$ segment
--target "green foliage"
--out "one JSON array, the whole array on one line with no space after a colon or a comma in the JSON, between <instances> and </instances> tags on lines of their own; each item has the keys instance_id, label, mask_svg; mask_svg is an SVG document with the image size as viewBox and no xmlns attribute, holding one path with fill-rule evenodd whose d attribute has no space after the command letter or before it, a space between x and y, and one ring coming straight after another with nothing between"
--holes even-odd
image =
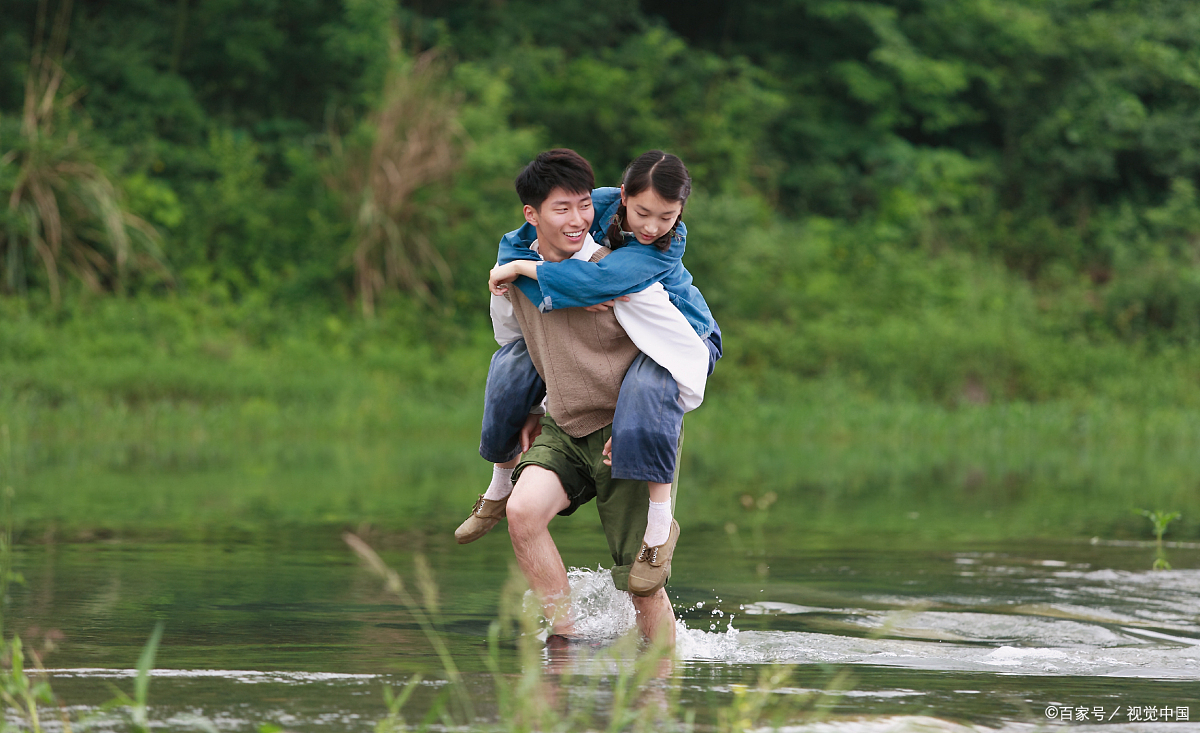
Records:
<instances>
[{"instance_id":1,"label":"green foliage","mask_svg":"<svg viewBox=\"0 0 1200 733\"><path fill-rule=\"evenodd\" d=\"M16 318L0 330L20 392L108 393L114 400L260 398L335 390L330 381L277 370L270 359L327 365L351 356L458 389L480 374L483 362L442 375L418 363L430 355L487 353L485 274L499 236L521 222L511 178L539 149L565 143L590 156L601 184L614 184L630 158L653 145L679 151L694 173L688 264L724 328L728 350L721 367L761 395L808 380L846 381L865 394L957 405L1019 401L1109 399L1121 405L1197 404L1193 380L1200 346L1200 162L1197 19L1183 0L1138 4L1075 0L741 2L706 15L677 3L429 1L401 8L380 0L202 5L121 0L80 10L60 44L79 102L38 142L41 160L92 161L112 195L88 205L75 185L66 232L109 264L87 276L103 290L126 290L125 304L65 289L61 316L44 313L51 278L29 251L28 216L10 209L4 230L22 238L2 266L10 290L27 294L2 306ZM25 150L17 121L36 40L36 0L16 0L0 41L0 142ZM401 153L412 138L394 121L432 99L448 165L422 179ZM444 65L414 94L396 96L397 80L429 51ZM161 260L137 245L140 220L161 234ZM227 385L185 363L238 365ZM122 227L88 212L116 207L129 214ZM93 373L79 374L68 354L103 360ZM6 193L16 191L16 162L0 170ZM390 200L383 179L413 183ZM358 318L366 292L378 322Z\"/></svg>"},{"instance_id":2,"label":"green foliage","mask_svg":"<svg viewBox=\"0 0 1200 733\"><path fill-rule=\"evenodd\" d=\"M79 92L64 89L69 82L62 64L66 31L70 16L70 4L62 5L52 22L49 37L45 38L46 2L39 4L38 26L26 75L24 102L18 125L0 118L0 196L8 201L0 216L0 260L3 276L0 289L23 294L31 283L44 283L54 304L61 299L60 271L69 271L93 291L124 290L130 272L157 269L163 273L157 230L126 208L124 196L93 149L104 143L89 136L86 124L72 110Z\"/></svg>"},{"instance_id":3,"label":"green foliage","mask_svg":"<svg viewBox=\"0 0 1200 733\"><path fill-rule=\"evenodd\" d=\"M126 709L131 728L137 733L147 733L150 729L149 710L148 706L150 674L154 666L154 661L162 636L164 625L160 620L152 632L140 655L136 666L137 674L134 685L134 693L132 697L118 690L116 697L104 707L120 706ZM205 726L196 726L210 731L215 727L209 724Z\"/></svg>"},{"instance_id":4,"label":"green foliage","mask_svg":"<svg viewBox=\"0 0 1200 733\"><path fill-rule=\"evenodd\" d=\"M415 335L411 325L382 313L374 321L242 304L132 297L66 305L55 315L30 312L21 300L0 301L0 408L11 433L15 465L23 466L15 518L24 535L190 537L252 534L272 526L352 527L365 521L400 529L466 511L489 470L476 452L484 378L494 342L482 334L447 348ZM980 376L973 383L942 376L949 392L929 400L931 378L909 363L927 363L955 374L941 341L967 342L978 321L936 331L860 326L849 320L802 326L811 349L842 345L841 364L818 376L799 378L778 353L759 354L741 322L726 323L730 352L713 374L704 408L688 416L683 463L692 499L681 505L680 523L711 524L715 506L744 532L755 528L756 517L742 518L741 496L778 498L761 517L773 526L924 533L933 536L1142 536L1146 521L1127 510L1144 502L1200 517L1194 470L1194 446L1200 438L1195 356L1182 351L1135 359L1120 345L1061 355L1052 341L1042 351L1022 350L998 366L972 361ZM1006 383L987 381L1017 361L1022 387L1048 396L1038 401L1002 399ZM1198 525L1191 519L1171 532L1195 538ZM905 517L921 511L920 528Z\"/></svg>"},{"instance_id":5,"label":"green foliage","mask_svg":"<svg viewBox=\"0 0 1200 733\"><path fill-rule=\"evenodd\" d=\"M673 149L687 162L694 177L708 190L734 189L757 183L769 183L772 167L761 162L763 133L784 107L784 98L769 88L770 79L749 64L691 50L682 40L662 28L652 28L592 54L580 54L568 47L521 46L497 55L496 63L511 68L517 111L515 123L542 126L550 143L576 148L592 162L601 185L616 185L625 166L639 154L653 147Z\"/></svg>"},{"instance_id":6,"label":"green foliage","mask_svg":"<svg viewBox=\"0 0 1200 733\"><path fill-rule=\"evenodd\" d=\"M1154 527L1156 538L1156 557L1152 566L1152 570L1169 570L1171 566L1166 557L1163 541L1163 536L1171 522L1182 517L1181 513L1177 511L1168 512L1160 509L1152 512L1148 510L1135 510L1136 513L1149 519Z\"/></svg>"}]
</instances>

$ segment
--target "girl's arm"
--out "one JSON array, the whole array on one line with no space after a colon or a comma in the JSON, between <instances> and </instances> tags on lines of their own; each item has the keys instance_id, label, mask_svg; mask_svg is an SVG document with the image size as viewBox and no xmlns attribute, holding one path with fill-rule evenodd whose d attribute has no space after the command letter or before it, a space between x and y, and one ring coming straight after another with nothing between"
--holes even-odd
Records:
<instances>
[{"instance_id":1,"label":"girl's arm","mask_svg":"<svg viewBox=\"0 0 1200 733\"><path fill-rule=\"evenodd\" d=\"M489 278L489 290L496 296L503 296L507 288L507 283L512 282L518 277L523 275L534 280L538 280L538 262L527 260L516 260L503 265L497 265L491 270Z\"/></svg>"},{"instance_id":2,"label":"girl's arm","mask_svg":"<svg viewBox=\"0 0 1200 733\"><path fill-rule=\"evenodd\" d=\"M681 261L648 245L633 244L617 249L596 263L577 260L564 260L560 262L542 262L537 269L537 277L546 310L589 306L641 291L684 268Z\"/></svg>"}]
</instances>

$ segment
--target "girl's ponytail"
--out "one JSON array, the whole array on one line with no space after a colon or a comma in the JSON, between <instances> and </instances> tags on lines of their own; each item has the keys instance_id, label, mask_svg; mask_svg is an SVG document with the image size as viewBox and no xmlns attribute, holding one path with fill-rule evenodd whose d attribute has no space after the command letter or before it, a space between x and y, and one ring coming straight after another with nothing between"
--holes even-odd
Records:
<instances>
[{"instance_id":1,"label":"girl's ponytail","mask_svg":"<svg viewBox=\"0 0 1200 733\"><path fill-rule=\"evenodd\" d=\"M623 230L623 226L627 211L626 205L622 201L618 206L616 213L611 219L605 235L606 245L613 250L617 249L625 245Z\"/></svg>"}]
</instances>

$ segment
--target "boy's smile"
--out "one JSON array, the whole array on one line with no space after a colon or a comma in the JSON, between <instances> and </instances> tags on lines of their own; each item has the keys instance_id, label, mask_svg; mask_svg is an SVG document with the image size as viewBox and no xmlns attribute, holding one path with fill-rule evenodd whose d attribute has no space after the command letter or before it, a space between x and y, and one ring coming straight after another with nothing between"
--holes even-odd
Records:
<instances>
[{"instance_id":1,"label":"boy's smile","mask_svg":"<svg viewBox=\"0 0 1200 733\"><path fill-rule=\"evenodd\" d=\"M537 228L539 252L546 261L560 261L570 257L581 249L586 235L591 226L594 216L590 190L575 194L557 186L537 210L526 204L524 211L526 220Z\"/></svg>"}]
</instances>

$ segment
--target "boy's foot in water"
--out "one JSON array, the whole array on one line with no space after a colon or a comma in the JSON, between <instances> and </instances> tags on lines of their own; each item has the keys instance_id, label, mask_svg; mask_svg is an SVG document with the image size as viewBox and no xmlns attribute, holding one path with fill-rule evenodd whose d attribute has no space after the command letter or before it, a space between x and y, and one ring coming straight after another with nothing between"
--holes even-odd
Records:
<instances>
[{"instance_id":1,"label":"boy's foot in water","mask_svg":"<svg viewBox=\"0 0 1200 733\"><path fill-rule=\"evenodd\" d=\"M570 634L555 633L548 635L545 641L545 645L547 649L554 651L588 644L587 640L581 637Z\"/></svg>"}]
</instances>

